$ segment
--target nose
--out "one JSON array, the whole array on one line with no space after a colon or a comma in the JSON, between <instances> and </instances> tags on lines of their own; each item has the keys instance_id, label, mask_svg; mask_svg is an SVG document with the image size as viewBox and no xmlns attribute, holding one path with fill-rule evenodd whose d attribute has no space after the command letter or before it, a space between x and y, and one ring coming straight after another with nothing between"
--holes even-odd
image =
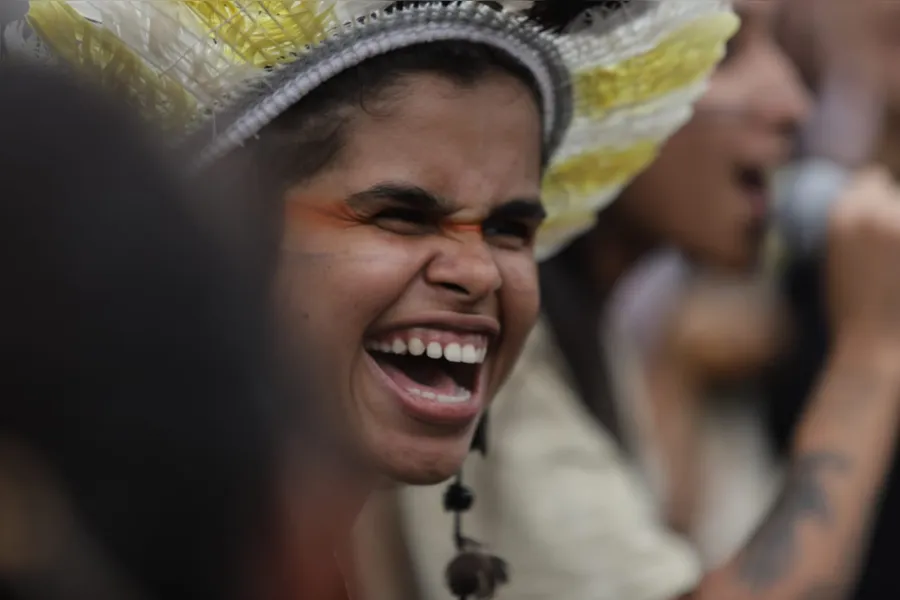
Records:
<instances>
[{"instance_id":1,"label":"nose","mask_svg":"<svg viewBox=\"0 0 900 600\"><path fill-rule=\"evenodd\" d=\"M757 71L762 76L754 96L754 114L769 127L776 129L783 135L792 137L795 132L807 119L811 110L812 100L795 66L781 49L773 43L759 59L764 63L759 65Z\"/></svg>"},{"instance_id":2,"label":"nose","mask_svg":"<svg viewBox=\"0 0 900 600\"><path fill-rule=\"evenodd\" d=\"M500 288L502 283L501 274L492 251L479 232L472 232L455 235L452 239L442 240L442 248L429 263L425 271L425 277L429 284L451 292L457 299L469 303L473 303L490 296Z\"/></svg>"}]
</instances>

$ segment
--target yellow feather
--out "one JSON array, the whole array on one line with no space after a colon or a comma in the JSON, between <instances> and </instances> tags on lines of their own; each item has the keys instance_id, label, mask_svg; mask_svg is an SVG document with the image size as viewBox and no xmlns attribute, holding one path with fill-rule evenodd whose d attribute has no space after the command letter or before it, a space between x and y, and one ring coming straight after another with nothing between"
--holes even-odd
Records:
<instances>
[{"instance_id":1,"label":"yellow feather","mask_svg":"<svg viewBox=\"0 0 900 600\"><path fill-rule=\"evenodd\" d=\"M27 17L28 23L51 48L55 55L108 88L122 91L146 116L158 119L162 116L163 125L174 129L181 127L193 117L196 101L178 81L152 68L109 30L96 26L66 3L53 0L31 2Z\"/></svg>"},{"instance_id":2,"label":"yellow feather","mask_svg":"<svg viewBox=\"0 0 900 600\"><path fill-rule=\"evenodd\" d=\"M308 47L322 41L330 30L338 26L333 2L321 7L319 0L261 0L242 2L227 0L186 0L185 5L192 10L204 27L216 41L225 45L226 49L238 59L259 67L267 67L293 60Z\"/></svg>"}]
</instances>

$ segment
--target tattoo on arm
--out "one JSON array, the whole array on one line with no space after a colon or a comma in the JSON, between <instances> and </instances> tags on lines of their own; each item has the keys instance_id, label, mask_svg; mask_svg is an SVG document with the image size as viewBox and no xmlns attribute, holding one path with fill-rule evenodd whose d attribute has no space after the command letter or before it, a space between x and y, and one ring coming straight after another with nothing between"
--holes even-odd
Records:
<instances>
[{"instance_id":1,"label":"tattoo on arm","mask_svg":"<svg viewBox=\"0 0 900 600\"><path fill-rule=\"evenodd\" d=\"M784 489L765 520L746 547L739 561L739 577L755 592L760 592L773 585L791 571L797 558L798 528L802 522L814 522L821 526L829 526L832 520L832 507L822 480L826 472L846 472L850 467L850 461L846 456L836 453L823 451L811 453L801 457L794 464ZM833 597L825 593L830 588L820 586L809 591L820 595L803 596L805 600L828 600Z\"/></svg>"}]
</instances>

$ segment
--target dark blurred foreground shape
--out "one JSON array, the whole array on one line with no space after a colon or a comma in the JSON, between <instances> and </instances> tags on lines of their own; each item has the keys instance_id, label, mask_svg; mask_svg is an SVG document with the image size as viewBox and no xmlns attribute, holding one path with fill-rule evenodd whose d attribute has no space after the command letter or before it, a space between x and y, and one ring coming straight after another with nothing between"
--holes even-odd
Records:
<instances>
[{"instance_id":1,"label":"dark blurred foreground shape","mask_svg":"<svg viewBox=\"0 0 900 600\"><path fill-rule=\"evenodd\" d=\"M175 165L112 99L102 98L61 74L0 63L0 457L0 595L21 598L113 598L217 599L249 596L248 560L264 535L273 486L273 440L269 410L270 386L265 298L257 273L194 206L205 188L180 177Z\"/></svg>"}]
</instances>

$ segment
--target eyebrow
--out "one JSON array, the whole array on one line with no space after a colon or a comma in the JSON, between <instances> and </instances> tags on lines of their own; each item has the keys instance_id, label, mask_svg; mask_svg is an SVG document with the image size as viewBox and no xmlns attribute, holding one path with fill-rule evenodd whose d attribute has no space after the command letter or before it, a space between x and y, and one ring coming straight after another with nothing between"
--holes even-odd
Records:
<instances>
[{"instance_id":1,"label":"eyebrow","mask_svg":"<svg viewBox=\"0 0 900 600\"><path fill-rule=\"evenodd\" d=\"M489 218L497 218L518 219L534 221L542 221L546 219L547 215L546 211L540 199L536 198L527 198L525 199L515 199L505 203L495 208L491 213Z\"/></svg>"},{"instance_id":2,"label":"eyebrow","mask_svg":"<svg viewBox=\"0 0 900 600\"><path fill-rule=\"evenodd\" d=\"M380 183L363 191L355 193L348 197L346 201L351 208L361 208L375 200L390 200L410 208L443 215L449 215L455 209L450 201L415 185L400 183Z\"/></svg>"},{"instance_id":3,"label":"eyebrow","mask_svg":"<svg viewBox=\"0 0 900 600\"><path fill-rule=\"evenodd\" d=\"M453 202L416 185L396 182L386 182L377 184L365 190L353 194L345 200L351 209L361 209L374 200L388 200L410 208L443 216L448 216L458 209ZM543 221L547 215L540 198L517 198L504 203L494 208L488 218L507 218Z\"/></svg>"}]
</instances>

